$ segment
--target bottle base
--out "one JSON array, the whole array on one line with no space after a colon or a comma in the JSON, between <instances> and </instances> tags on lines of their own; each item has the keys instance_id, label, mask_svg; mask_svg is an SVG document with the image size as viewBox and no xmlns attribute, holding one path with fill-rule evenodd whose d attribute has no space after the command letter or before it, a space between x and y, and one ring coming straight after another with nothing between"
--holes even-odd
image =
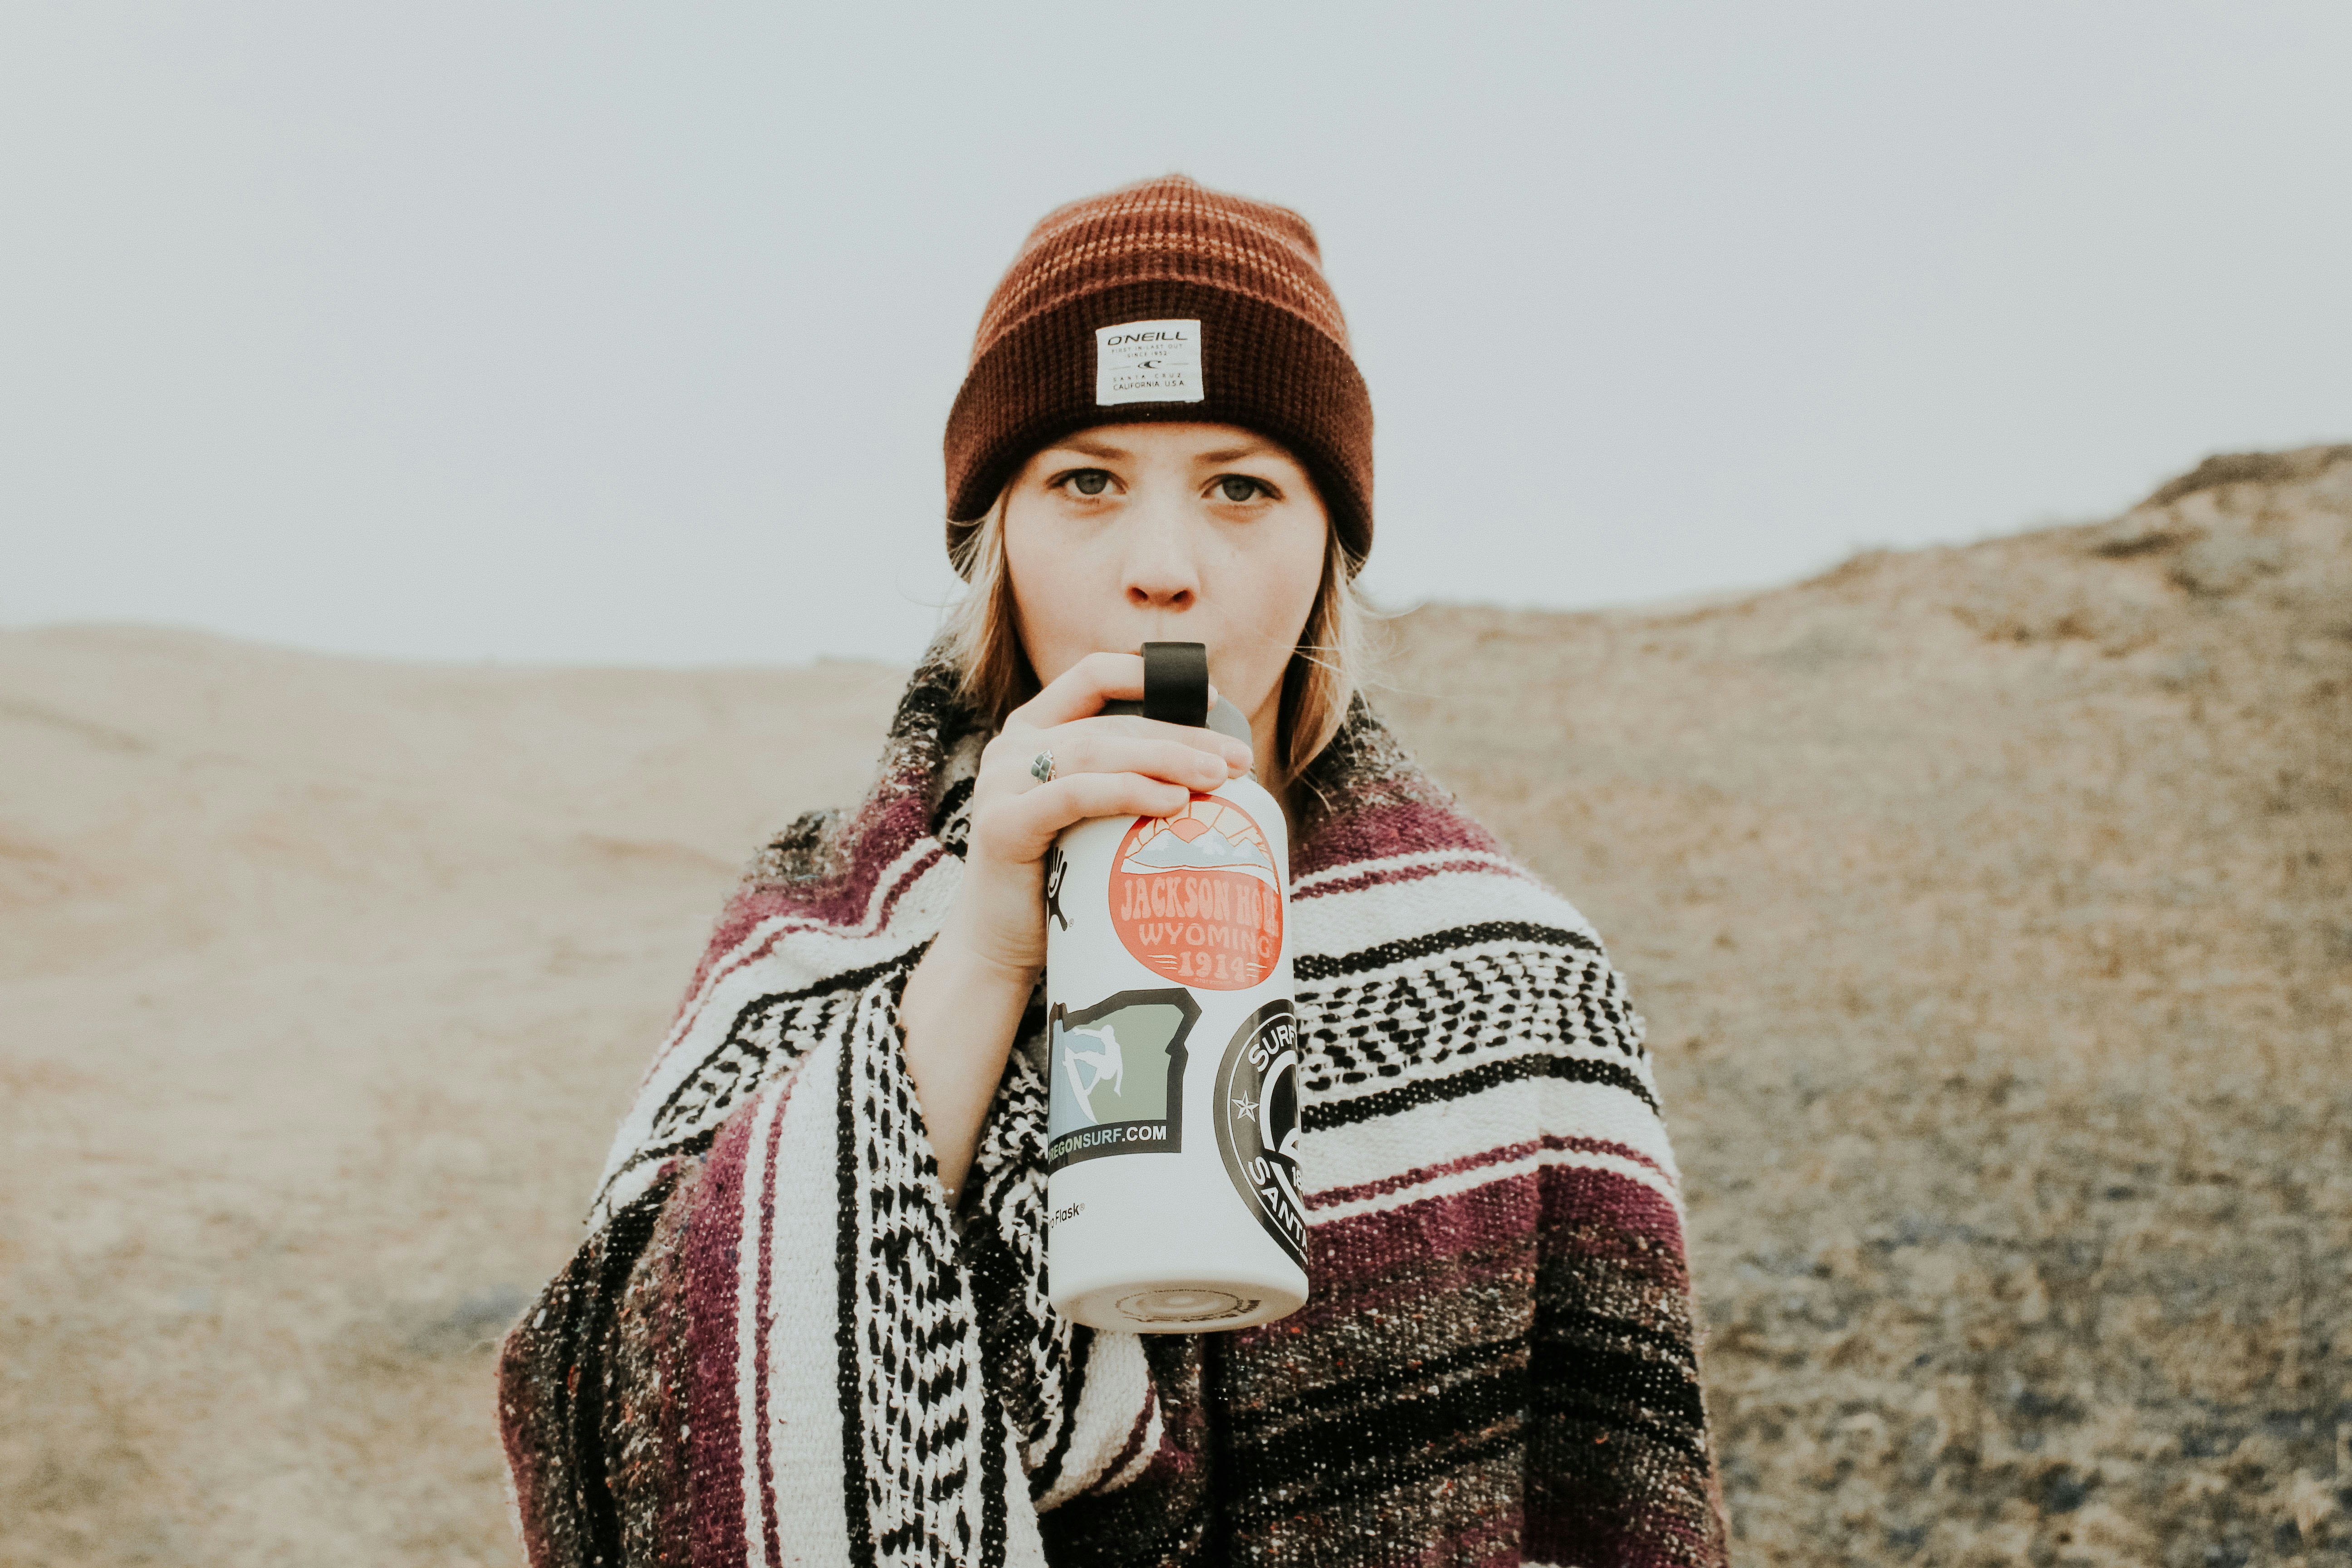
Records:
<instances>
[{"instance_id":1,"label":"bottle base","mask_svg":"<svg viewBox=\"0 0 2352 1568\"><path fill-rule=\"evenodd\" d=\"M1283 1287L1269 1288L1264 1280L1189 1279L1131 1281L1054 1297L1053 1305L1063 1315L1095 1329L1139 1333L1191 1333L1229 1331L1278 1321L1297 1310L1306 1301L1304 1292Z\"/></svg>"}]
</instances>

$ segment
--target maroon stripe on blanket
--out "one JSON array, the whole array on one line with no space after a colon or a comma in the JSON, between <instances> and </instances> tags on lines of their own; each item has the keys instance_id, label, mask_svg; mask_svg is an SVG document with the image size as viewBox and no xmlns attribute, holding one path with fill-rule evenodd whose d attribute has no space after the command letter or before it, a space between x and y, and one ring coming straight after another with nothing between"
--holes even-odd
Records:
<instances>
[{"instance_id":1,"label":"maroon stripe on blanket","mask_svg":"<svg viewBox=\"0 0 2352 1568\"><path fill-rule=\"evenodd\" d=\"M887 891L877 917L877 929L887 928L900 897L948 853L943 847L935 847L913 865Z\"/></svg>"},{"instance_id":2,"label":"maroon stripe on blanket","mask_svg":"<svg viewBox=\"0 0 2352 1568\"><path fill-rule=\"evenodd\" d=\"M1683 1291L1688 1288L1681 1221L1672 1204L1652 1188L1618 1173L1587 1167L1546 1166L1540 1172L1543 1216L1548 1232L1566 1238L1580 1256L1621 1263L1632 1273Z\"/></svg>"},{"instance_id":3,"label":"maroon stripe on blanket","mask_svg":"<svg viewBox=\"0 0 2352 1568\"><path fill-rule=\"evenodd\" d=\"M688 1001L700 993L714 965L730 952L760 922L784 917L820 926L862 930L880 877L929 828L919 774L900 780L878 801L873 797L849 831L856 838L845 866L835 875L813 883L751 883L739 891L723 910L686 995ZM883 920L895 898L895 890L887 898ZM902 888L919 869L899 882Z\"/></svg>"},{"instance_id":4,"label":"maroon stripe on blanket","mask_svg":"<svg viewBox=\"0 0 2352 1568\"><path fill-rule=\"evenodd\" d=\"M1541 1152L1569 1152L1609 1154L1644 1166L1670 1181L1673 1177L1648 1156L1623 1143L1587 1138L1548 1135L1542 1138L1492 1149L1439 1164L1420 1167L1373 1182L1309 1193L1305 1199L1309 1210L1326 1208L1404 1190L1467 1171L1511 1163Z\"/></svg>"},{"instance_id":5,"label":"maroon stripe on blanket","mask_svg":"<svg viewBox=\"0 0 2352 1568\"><path fill-rule=\"evenodd\" d=\"M1413 1556L1382 1559L1402 1568L1410 1563L1412 1568L1517 1568L1522 1560L1523 1513L1518 1508L1509 1508L1499 1511L1465 1529L1432 1540ZM1579 1555L1559 1559L1563 1563L1586 1561ZM1601 1558L1593 1561L1611 1562L1614 1560Z\"/></svg>"},{"instance_id":6,"label":"maroon stripe on blanket","mask_svg":"<svg viewBox=\"0 0 2352 1568\"><path fill-rule=\"evenodd\" d=\"M1625 1264L1636 1274L1684 1287L1680 1221L1671 1203L1649 1186L1621 1173L1570 1166L1546 1166L1534 1173L1502 1178L1463 1192L1408 1202L1391 1210L1309 1224L1310 1300L1281 1327L1309 1330L1395 1301L1427 1300L1433 1268L1450 1267L1449 1289L1522 1268L1540 1226L1568 1237L1580 1254Z\"/></svg>"},{"instance_id":7,"label":"maroon stripe on blanket","mask_svg":"<svg viewBox=\"0 0 2352 1568\"><path fill-rule=\"evenodd\" d=\"M1391 868L1321 883L1293 892L1293 900L1299 900L1362 890L1375 886L1391 887L1441 874L1470 874L1489 875L1524 880L1533 879L1517 868L1478 859L1458 859Z\"/></svg>"},{"instance_id":8,"label":"maroon stripe on blanket","mask_svg":"<svg viewBox=\"0 0 2352 1568\"><path fill-rule=\"evenodd\" d=\"M760 1190L756 1195L760 1218L754 1342L755 1393L751 1419L756 1422L756 1450L766 1562L779 1563L779 1527L770 1423L770 1363L767 1349L772 1340L773 1309L771 1284L773 1257L772 1241L776 1210L775 1159L782 1128L784 1105L791 1096L790 1080L779 1093L778 1103L765 1139Z\"/></svg>"},{"instance_id":9,"label":"maroon stripe on blanket","mask_svg":"<svg viewBox=\"0 0 2352 1568\"><path fill-rule=\"evenodd\" d=\"M885 925L902 890L935 863L946 851L937 847L899 876L883 894L878 918L870 923L866 918L881 875L907 848L907 845L862 842L854 857L861 874L824 888L820 895L800 887L754 886L735 896L722 913L688 995L698 994L716 963L729 955L760 923L779 919L793 922L736 963L748 962L772 950L775 941L791 931L812 928L856 932Z\"/></svg>"},{"instance_id":10,"label":"maroon stripe on blanket","mask_svg":"<svg viewBox=\"0 0 2352 1568\"><path fill-rule=\"evenodd\" d=\"M742 1187L756 1095L722 1127L697 1183L683 1262L688 1311L686 1405L689 1468L689 1561L694 1568L740 1568L747 1557L737 1375L739 1248L741 1238Z\"/></svg>"},{"instance_id":11,"label":"maroon stripe on blanket","mask_svg":"<svg viewBox=\"0 0 2352 1568\"><path fill-rule=\"evenodd\" d=\"M533 1360L520 1331L510 1332L501 1351L499 1389L501 1438L513 1484L517 1523L532 1568L547 1559L547 1543L556 1540L564 1500L550 1484L556 1471L545 1459L560 1419L540 1384L532 1378Z\"/></svg>"},{"instance_id":12,"label":"maroon stripe on blanket","mask_svg":"<svg viewBox=\"0 0 2352 1568\"><path fill-rule=\"evenodd\" d=\"M1322 822L1294 849L1290 868L1293 880L1359 861L1400 855L1448 849L1502 854L1501 845L1481 826L1446 804L1405 801L1340 812Z\"/></svg>"},{"instance_id":13,"label":"maroon stripe on blanket","mask_svg":"<svg viewBox=\"0 0 2352 1568\"><path fill-rule=\"evenodd\" d=\"M1617 1339L1645 1330L1661 1343L1689 1345L1687 1274L1676 1217L1664 1199L1633 1183L1589 1169L1556 1167L1541 1173L1545 1230L1552 1239L1547 1268L1572 1258L1573 1274L1555 1279L1547 1306L1553 1337L1536 1352L1619 1370L1597 1378L1547 1414L1534 1440L1535 1474L1526 1500L1528 1556L1543 1561L1593 1561L1660 1568L1723 1562L1697 1387L1682 1358Z\"/></svg>"},{"instance_id":14,"label":"maroon stripe on blanket","mask_svg":"<svg viewBox=\"0 0 2352 1568\"><path fill-rule=\"evenodd\" d=\"M1098 1478L1084 1490L1087 1492L1096 1492L1107 1488L1137 1456L1147 1436L1156 1411L1157 1390L1147 1384L1145 1402L1130 1430L1129 1436L1118 1454Z\"/></svg>"},{"instance_id":15,"label":"maroon stripe on blanket","mask_svg":"<svg viewBox=\"0 0 2352 1568\"><path fill-rule=\"evenodd\" d=\"M766 957L784 939L803 930L831 930L841 935L863 930L800 912L797 905L777 907L742 920L735 919L737 910L776 891L770 889L741 894L730 907L703 957L672 1021L672 1037L655 1055L640 1080L650 1081L678 1041L677 1025L684 1020L708 985L727 973ZM874 931L885 930L900 897L948 853L943 847L936 847L919 858L886 890ZM777 914L791 917L791 922L773 931L756 948L737 953L732 949L757 925ZM860 900L856 912L862 918L866 905Z\"/></svg>"},{"instance_id":16,"label":"maroon stripe on blanket","mask_svg":"<svg viewBox=\"0 0 2352 1568\"><path fill-rule=\"evenodd\" d=\"M1388 1304L1427 1303L1439 1289L1460 1289L1502 1275L1525 1272L1530 1266L1541 1203L1537 1173L1496 1179L1469 1190L1402 1204L1394 1209L1317 1223L1310 1218L1308 1236L1310 1298L1302 1309L1267 1332L1299 1331L1332 1324Z\"/></svg>"}]
</instances>

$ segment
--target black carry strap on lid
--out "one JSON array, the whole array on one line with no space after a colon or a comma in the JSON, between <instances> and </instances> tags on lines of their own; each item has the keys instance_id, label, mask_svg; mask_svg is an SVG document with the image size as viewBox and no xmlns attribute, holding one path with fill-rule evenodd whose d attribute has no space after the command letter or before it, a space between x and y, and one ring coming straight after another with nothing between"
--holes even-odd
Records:
<instances>
[{"instance_id":1,"label":"black carry strap on lid","mask_svg":"<svg viewBox=\"0 0 2352 1568\"><path fill-rule=\"evenodd\" d=\"M1111 716L1138 716L1189 727L1205 727L1209 724L1208 661L1206 644L1192 642L1149 642L1140 646L1145 667L1143 700L1111 700L1105 702L1100 712Z\"/></svg>"},{"instance_id":2,"label":"black carry strap on lid","mask_svg":"<svg viewBox=\"0 0 2352 1568\"><path fill-rule=\"evenodd\" d=\"M1206 645L1199 642L1151 642L1141 645L1145 668L1142 715L1155 721L1192 727L1204 727L1209 710L1209 664Z\"/></svg>"},{"instance_id":3,"label":"black carry strap on lid","mask_svg":"<svg viewBox=\"0 0 2352 1568\"><path fill-rule=\"evenodd\" d=\"M1253 741L1247 720L1229 700L1220 698L1213 708L1209 700L1209 661L1205 644L1194 642L1148 642L1139 650L1146 665L1143 700L1114 700L1105 702L1101 713L1115 716L1139 716L1184 726L1211 728L1248 744Z\"/></svg>"}]
</instances>

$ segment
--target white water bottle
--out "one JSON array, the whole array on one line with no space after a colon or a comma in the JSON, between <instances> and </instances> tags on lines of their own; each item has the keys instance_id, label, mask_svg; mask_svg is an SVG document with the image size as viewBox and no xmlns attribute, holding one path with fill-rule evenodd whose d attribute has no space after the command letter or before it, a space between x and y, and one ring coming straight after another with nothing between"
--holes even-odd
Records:
<instances>
[{"instance_id":1,"label":"white water bottle","mask_svg":"<svg viewBox=\"0 0 2352 1568\"><path fill-rule=\"evenodd\" d=\"M1145 1332L1198 1332L1244 1328L1286 1317L1307 1300L1306 1228L1297 1163L1301 1113L1298 1030L1292 997L1286 826L1279 803L1250 776L1194 797L1181 816L1090 819L1063 830L1047 862L1049 1300L1065 1316L1097 1328ZM1249 737L1247 723L1228 702L1209 712L1206 648L1199 643L1145 644L1145 701L1106 708Z\"/></svg>"}]
</instances>

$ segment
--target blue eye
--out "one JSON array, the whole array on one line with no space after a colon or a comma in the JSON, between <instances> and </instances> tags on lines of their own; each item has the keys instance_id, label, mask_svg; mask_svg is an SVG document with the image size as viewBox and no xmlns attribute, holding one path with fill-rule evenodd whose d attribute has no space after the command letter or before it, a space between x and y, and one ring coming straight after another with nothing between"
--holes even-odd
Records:
<instances>
[{"instance_id":1,"label":"blue eye","mask_svg":"<svg viewBox=\"0 0 2352 1568\"><path fill-rule=\"evenodd\" d=\"M1265 492L1266 489L1260 481L1244 476L1229 475L1217 481L1219 493L1226 501L1237 503L1248 501Z\"/></svg>"},{"instance_id":2,"label":"blue eye","mask_svg":"<svg viewBox=\"0 0 2352 1568\"><path fill-rule=\"evenodd\" d=\"M1110 478L1107 471L1098 469L1078 470L1069 477L1069 484L1077 493L1090 497L1101 494L1107 487Z\"/></svg>"}]
</instances>

